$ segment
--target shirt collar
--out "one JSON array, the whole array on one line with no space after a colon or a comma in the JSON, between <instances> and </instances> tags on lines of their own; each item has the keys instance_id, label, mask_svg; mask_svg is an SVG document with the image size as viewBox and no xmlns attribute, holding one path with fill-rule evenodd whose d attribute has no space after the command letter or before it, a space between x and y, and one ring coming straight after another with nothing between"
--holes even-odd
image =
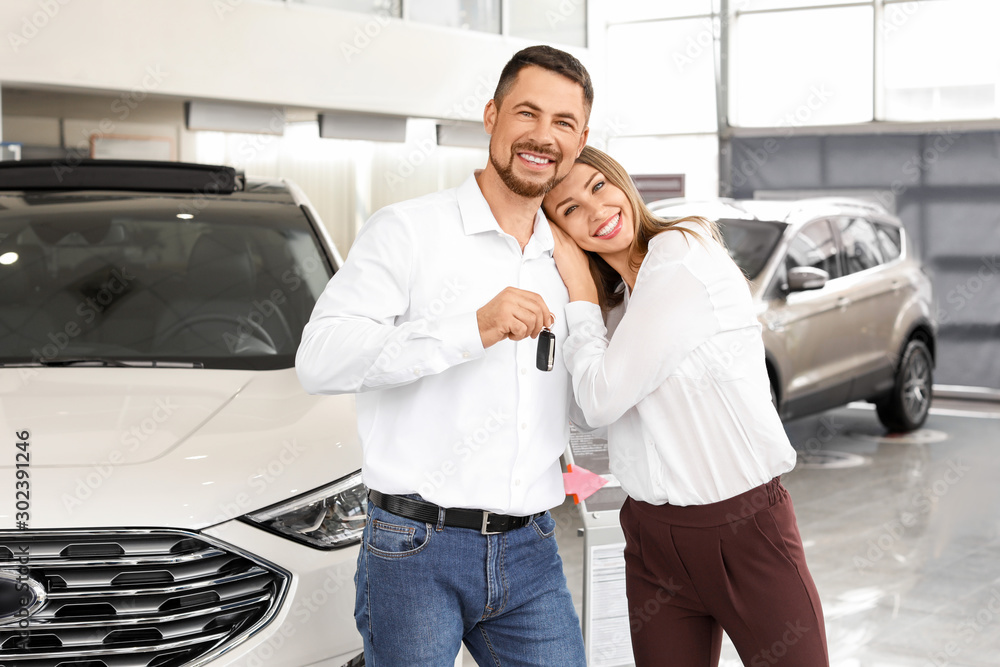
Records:
<instances>
[{"instance_id":1,"label":"shirt collar","mask_svg":"<svg viewBox=\"0 0 1000 667\"><path fill-rule=\"evenodd\" d=\"M496 220L485 198L473 173L458 187L457 195L459 207L465 233L469 235L489 231L504 234ZM540 206L536 214L532 236L524 250L525 257L532 251L539 254L545 252L551 255L554 248L554 241L547 219Z\"/></svg>"}]
</instances>

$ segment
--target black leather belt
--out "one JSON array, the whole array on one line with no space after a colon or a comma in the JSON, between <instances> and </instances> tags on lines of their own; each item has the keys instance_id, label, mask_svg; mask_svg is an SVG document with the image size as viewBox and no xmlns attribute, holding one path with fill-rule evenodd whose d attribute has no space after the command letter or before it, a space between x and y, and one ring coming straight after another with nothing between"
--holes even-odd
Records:
<instances>
[{"instance_id":1,"label":"black leather belt","mask_svg":"<svg viewBox=\"0 0 1000 667\"><path fill-rule=\"evenodd\" d=\"M514 516L490 513L479 510L452 508L444 508L444 525L478 530L485 535L501 533L526 526L539 514L528 516ZM369 501L378 507L392 514L418 521L434 524L438 522L440 507L431 503L394 495L383 494L371 488L368 492Z\"/></svg>"}]
</instances>

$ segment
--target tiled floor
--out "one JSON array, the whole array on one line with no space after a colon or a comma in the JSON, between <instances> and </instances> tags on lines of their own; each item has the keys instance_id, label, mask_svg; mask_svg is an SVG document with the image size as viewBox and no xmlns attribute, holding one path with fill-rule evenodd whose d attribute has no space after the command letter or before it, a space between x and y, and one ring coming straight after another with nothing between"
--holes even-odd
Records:
<instances>
[{"instance_id":1,"label":"tiled floor","mask_svg":"<svg viewBox=\"0 0 1000 667\"><path fill-rule=\"evenodd\" d=\"M995 404L941 400L922 431L907 438L886 437L869 406L854 406L786 424L789 436L800 453L800 465L782 479L793 498L809 564L823 600L833 667L994 667L1000 664L1000 411ZM560 550L578 611L582 609L583 541L575 535L582 522L571 501L558 509ZM742 664L728 639L723 649L722 667L737 667ZM466 654L463 667L476 665Z\"/></svg>"}]
</instances>

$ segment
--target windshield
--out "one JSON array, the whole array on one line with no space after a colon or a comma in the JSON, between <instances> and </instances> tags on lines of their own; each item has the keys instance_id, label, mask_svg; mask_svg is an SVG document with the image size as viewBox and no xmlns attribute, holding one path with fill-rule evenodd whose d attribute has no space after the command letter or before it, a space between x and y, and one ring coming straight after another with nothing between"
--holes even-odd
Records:
<instances>
[{"instance_id":1,"label":"windshield","mask_svg":"<svg viewBox=\"0 0 1000 667\"><path fill-rule=\"evenodd\" d=\"M785 225L781 223L732 219L721 219L718 223L730 256L750 280L755 280L765 265L781 238Z\"/></svg>"},{"instance_id":2,"label":"windshield","mask_svg":"<svg viewBox=\"0 0 1000 667\"><path fill-rule=\"evenodd\" d=\"M303 327L332 272L303 211L292 203L260 198L193 200L191 196L90 193L17 193L0 197L0 363L56 364L96 358L112 361L177 362L210 368L269 369L292 367Z\"/></svg>"}]
</instances>

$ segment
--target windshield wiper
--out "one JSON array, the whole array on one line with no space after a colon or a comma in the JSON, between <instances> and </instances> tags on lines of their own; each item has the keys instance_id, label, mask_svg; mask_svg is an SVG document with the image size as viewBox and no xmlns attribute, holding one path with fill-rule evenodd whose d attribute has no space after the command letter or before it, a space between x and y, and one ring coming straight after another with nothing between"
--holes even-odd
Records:
<instances>
[{"instance_id":1,"label":"windshield wiper","mask_svg":"<svg viewBox=\"0 0 1000 667\"><path fill-rule=\"evenodd\" d=\"M204 368L204 364L200 362L176 361L142 360L130 360L126 361L107 357L76 357L72 358L61 358L44 359L28 362L0 363L4 367L62 367L92 365L107 367L149 368Z\"/></svg>"}]
</instances>

